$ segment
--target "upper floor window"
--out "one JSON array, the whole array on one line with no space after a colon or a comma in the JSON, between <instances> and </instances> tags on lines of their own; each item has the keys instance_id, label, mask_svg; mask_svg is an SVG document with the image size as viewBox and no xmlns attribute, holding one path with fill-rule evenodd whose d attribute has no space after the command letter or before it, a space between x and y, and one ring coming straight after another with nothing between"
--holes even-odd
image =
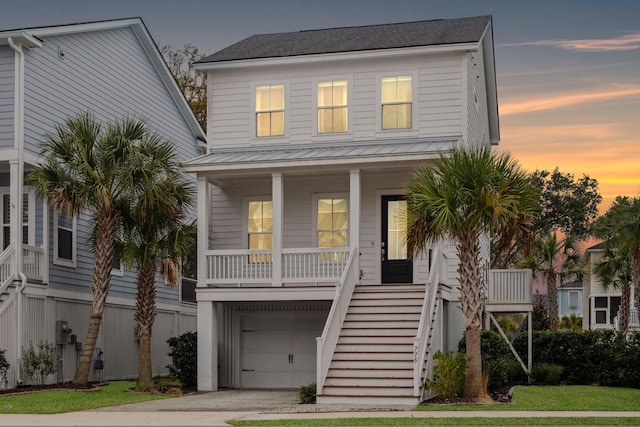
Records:
<instances>
[{"instance_id":1,"label":"upper floor window","mask_svg":"<svg viewBox=\"0 0 640 427\"><path fill-rule=\"evenodd\" d=\"M317 200L317 233L318 247L322 248L339 247L347 247L348 214L348 203L347 199L341 198L324 198Z\"/></svg>"},{"instance_id":2,"label":"upper floor window","mask_svg":"<svg viewBox=\"0 0 640 427\"><path fill-rule=\"evenodd\" d=\"M2 226L0 233L2 236L2 248L3 250L7 248L11 242L10 229L10 194L4 193L2 196ZM30 209L29 194L24 192L22 200L22 239L23 244L31 244L34 242L30 242L29 224L30 220Z\"/></svg>"},{"instance_id":3,"label":"upper floor window","mask_svg":"<svg viewBox=\"0 0 640 427\"><path fill-rule=\"evenodd\" d=\"M267 85L256 87L256 137L280 136L284 135L284 112L285 108L284 97L284 85Z\"/></svg>"},{"instance_id":4,"label":"upper floor window","mask_svg":"<svg viewBox=\"0 0 640 427\"><path fill-rule=\"evenodd\" d=\"M319 82L317 99L318 109L318 133L326 133L347 132L347 103L348 85L347 80L330 80L332 81Z\"/></svg>"},{"instance_id":5,"label":"upper floor window","mask_svg":"<svg viewBox=\"0 0 640 427\"><path fill-rule=\"evenodd\" d=\"M54 263L71 267L76 267L76 218L69 215L63 210L54 212Z\"/></svg>"},{"instance_id":6,"label":"upper floor window","mask_svg":"<svg viewBox=\"0 0 640 427\"><path fill-rule=\"evenodd\" d=\"M394 77L386 77L382 78L381 85L382 121L382 129L410 129L412 126L412 76L396 76Z\"/></svg>"}]
</instances>

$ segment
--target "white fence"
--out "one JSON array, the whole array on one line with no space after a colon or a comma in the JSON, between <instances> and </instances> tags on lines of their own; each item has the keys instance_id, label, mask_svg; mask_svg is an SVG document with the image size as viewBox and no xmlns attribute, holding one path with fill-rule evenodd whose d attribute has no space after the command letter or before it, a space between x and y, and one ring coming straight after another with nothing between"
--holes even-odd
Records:
<instances>
[{"instance_id":1,"label":"white fence","mask_svg":"<svg viewBox=\"0 0 640 427\"><path fill-rule=\"evenodd\" d=\"M528 269L506 269L504 270L490 270L487 292L487 303L492 304L531 304L532 300L532 272Z\"/></svg>"}]
</instances>

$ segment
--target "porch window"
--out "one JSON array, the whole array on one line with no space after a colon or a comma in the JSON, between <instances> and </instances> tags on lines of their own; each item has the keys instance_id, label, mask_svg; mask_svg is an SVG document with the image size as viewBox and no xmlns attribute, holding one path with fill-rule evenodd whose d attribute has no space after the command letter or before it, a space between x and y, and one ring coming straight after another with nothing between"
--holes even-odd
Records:
<instances>
[{"instance_id":1,"label":"porch window","mask_svg":"<svg viewBox=\"0 0 640 427\"><path fill-rule=\"evenodd\" d=\"M348 203L347 199L341 198L327 198L325 199L318 199L317 204L317 235L318 247L322 248L339 247L347 247L348 211Z\"/></svg>"},{"instance_id":2,"label":"porch window","mask_svg":"<svg viewBox=\"0 0 640 427\"><path fill-rule=\"evenodd\" d=\"M256 137L280 136L284 135L284 85L268 85L256 87Z\"/></svg>"},{"instance_id":3,"label":"porch window","mask_svg":"<svg viewBox=\"0 0 640 427\"><path fill-rule=\"evenodd\" d=\"M248 201L248 248L251 250L268 250L272 249L272 201ZM271 255L252 255L251 262L259 262L257 261L267 262L271 262Z\"/></svg>"},{"instance_id":4,"label":"porch window","mask_svg":"<svg viewBox=\"0 0 640 427\"><path fill-rule=\"evenodd\" d=\"M11 242L10 231L10 194L2 194L2 250L6 249ZM22 202L22 238L23 244L30 244L29 237L29 194L24 192Z\"/></svg>"},{"instance_id":5,"label":"porch window","mask_svg":"<svg viewBox=\"0 0 640 427\"><path fill-rule=\"evenodd\" d=\"M347 89L348 85L347 80L330 80L332 81L318 82L317 104L318 108L318 133L330 133L347 132Z\"/></svg>"},{"instance_id":6,"label":"porch window","mask_svg":"<svg viewBox=\"0 0 640 427\"><path fill-rule=\"evenodd\" d=\"M382 129L410 129L412 126L412 76L395 76L382 78L381 84L382 124Z\"/></svg>"},{"instance_id":7,"label":"porch window","mask_svg":"<svg viewBox=\"0 0 640 427\"><path fill-rule=\"evenodd\" d=\"M614 319L618 314L621 302L621 297L617 296L599 296L594 298L593 303L595 318L595 323L599 325L610 325L614 324Z\"/></svg>"},{"instance_id":8,"label":"porch window","mask_svg":"<svg viewBox=\"0 0 640 427\"><path fill-rule=\"evenodd\" d=\"M75 268L76 264L76 219L63 210L61 210L54 213L54 263L57 264Z\"/></svg>"}]
</instances>

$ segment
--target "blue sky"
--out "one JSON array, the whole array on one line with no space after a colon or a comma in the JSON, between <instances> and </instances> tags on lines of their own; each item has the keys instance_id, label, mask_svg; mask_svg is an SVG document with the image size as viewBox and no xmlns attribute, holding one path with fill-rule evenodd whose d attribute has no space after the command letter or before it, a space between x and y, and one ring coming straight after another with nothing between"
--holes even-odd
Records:
<instances>
[{"instance_id":1,"label":"blue sky","mask_svg":"<svg viewBox=\"0 0 640 427\"><path fill-rule=\"evenodd\" d=\"M500 147L511 152L528 169L560 167L562 171L580 175L584 173L599 180L601 192L609 201L617 195L638 195L640 191L640 1L548 0L527 1L437 0L325 0L321 1L295 0L126 0L23 0L12 2L3 0L0 16L0 30L139 16L143 19L157 43L178 46L191 43L206 53L212 53L252 34L291 31L307 29L483 15L493 15L502 140Z\"/></svg>"}]
</instances>

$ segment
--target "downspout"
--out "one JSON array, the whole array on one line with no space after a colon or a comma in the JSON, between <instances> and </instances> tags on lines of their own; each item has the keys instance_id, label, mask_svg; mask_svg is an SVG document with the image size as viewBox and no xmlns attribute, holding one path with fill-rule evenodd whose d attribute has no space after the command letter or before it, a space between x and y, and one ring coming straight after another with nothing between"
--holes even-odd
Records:
<instances>
[{"instance_id":1,"label":"downspout","mask_svg":"<svg viewBox=\"0 0 640 427\"><path fill-rule=\"evenodd\" d=\"M22 270L23 266L22 259L23 259L22 230L22 215L16 215L22 211L24 168L24 53L21 45L16 44L11 36L7 40L9 45L16 53L14 85L15 90L14 111L14 123L15 147L17 151L18 165L17 198L18 202L15 208L16 240L16 262L17 268L16 273L22 283L17 290L17 333L16 360L20 360L20 354L22 347L22 318L23 292L27 283L27 279ZM19 367L16 371L16 379L18 384L22 383L21 373Z\"/></svg>"}]
</instances>

